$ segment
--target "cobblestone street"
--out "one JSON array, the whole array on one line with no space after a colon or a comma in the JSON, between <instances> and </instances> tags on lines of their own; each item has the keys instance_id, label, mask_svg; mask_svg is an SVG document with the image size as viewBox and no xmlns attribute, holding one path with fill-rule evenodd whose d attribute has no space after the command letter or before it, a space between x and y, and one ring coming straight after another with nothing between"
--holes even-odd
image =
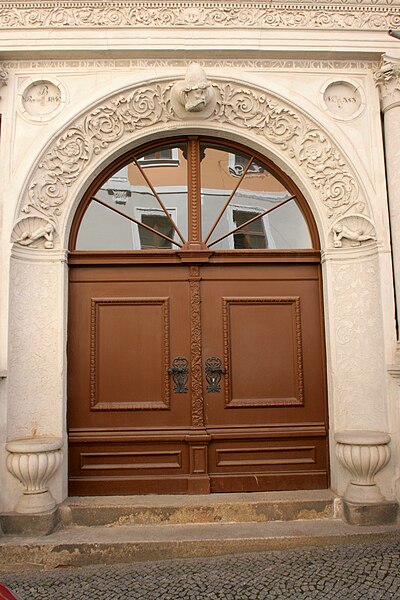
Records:
<instances>
[{"instance_id":1,"label":"cobblestone street","mask_svg":"<svg viewBox=\"0 0 400 600\"><path fill-rule=\"evenodd\" d=\"M372 599L400 599L400 542L391 542L310 548L223 557L185 559L106 566L61 569L50 571L28 572L2 575L1 580L22 600L126 600L130 599L153 600L251 600L272 599L276 600L329 599L341 600Z\"/></svg>"}]
</instances>

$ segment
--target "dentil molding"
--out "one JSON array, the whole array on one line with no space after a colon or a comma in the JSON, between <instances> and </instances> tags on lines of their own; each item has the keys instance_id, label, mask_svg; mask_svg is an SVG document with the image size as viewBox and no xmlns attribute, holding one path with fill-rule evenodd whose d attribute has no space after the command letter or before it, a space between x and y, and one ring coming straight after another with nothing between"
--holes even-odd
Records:
<instances>
[{"instance_id":1,"label":"dentil molding","mask_svg":"<svg viewBox=\"0 0 400 600\"><path fill-rule=\"evenodd\" d=\"M148 27L163 28L167 27L257 28L271 29L279 27L289 29L304 29L377 30L385 31L398 28L400 21L400 0L339 0L333 4L326 0L318 3L307 0L286 3L279 0L271 0L267 3L251 2L215 2L141 1L84 1L76 2L65 0L57 3L45 2L0 2L0 29L41 28L61 28L76 27L89 28Z\"/></svg>"},{"instance_id":2,"label":"dentil molding","mask_svg":"<svg viewBox=\"0 0 400 600\"><path fill-rule=\"evenodd\" d=\"M223 124L235 129L242 135L251 134L259 137L262 143L279 152L295 170L302 169L325 210L326 217L334 224L348 214L353 216L361 214L368 220L368 207L354 172L335 142L315 121L281 98L256 87L213 79L209 88L212 100L204 111L188 112L176 104L177 80L169 80L143 83L105 99L70 123L44 152L37 162L26 188L12 236L12 241L20 246L50 250L59 248L60 225L71 206L71 189L78 181L83 184L94 161L117 145L121 149L125 139L127 144L132 141L132 134L142 132L163 124L182 122L186 126L196 127L205 120L217 129ZM348 223L340 240L363 243L374 238L374 225L368 221L368 232L364 227L353 230L354 219Z\"/></svg>"}]
</instances>

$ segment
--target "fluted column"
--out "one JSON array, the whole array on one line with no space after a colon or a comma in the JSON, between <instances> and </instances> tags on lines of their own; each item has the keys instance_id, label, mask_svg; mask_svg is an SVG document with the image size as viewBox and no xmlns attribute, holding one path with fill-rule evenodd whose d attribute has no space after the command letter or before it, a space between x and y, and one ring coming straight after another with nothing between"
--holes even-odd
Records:
<instances>
[{"instance_id":1,"label":"fluted column","mask_svg":"<svg viewBox=\"0 0 400 600\"><path fill-rule=\"evenodd\" d=\"M375 75L375 79L380 91L381 99L381 107L384 117L384 132L387 178L389 207L391 223L392 249L396 295L397 315L400 320L400 147L399 143L400 137L400 55L396 57L384 55L379 71Z\"/></svg>"}]
</instances>

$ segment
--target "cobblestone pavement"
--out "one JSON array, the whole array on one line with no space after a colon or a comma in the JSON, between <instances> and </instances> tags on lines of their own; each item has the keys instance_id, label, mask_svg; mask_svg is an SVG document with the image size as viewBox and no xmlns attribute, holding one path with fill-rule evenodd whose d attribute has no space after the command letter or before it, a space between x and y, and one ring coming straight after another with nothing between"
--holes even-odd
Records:
<instances>
[{"instance_id":1,"label":"cobblestone pavement","mask_svg":"<svg viewBox=\"0 0 400 600\"><path fill-rule=\"evenodd\" d=\"M28 572L3 575L0 579L22 600L136 600L250 600L273 599L279 600L326 599L344 600L369 599L400 599L400 542L391 542L317 548L308 548L224 557L179 559L119 565L71 568L53 571Z\"/></svg>"}]
</instances>

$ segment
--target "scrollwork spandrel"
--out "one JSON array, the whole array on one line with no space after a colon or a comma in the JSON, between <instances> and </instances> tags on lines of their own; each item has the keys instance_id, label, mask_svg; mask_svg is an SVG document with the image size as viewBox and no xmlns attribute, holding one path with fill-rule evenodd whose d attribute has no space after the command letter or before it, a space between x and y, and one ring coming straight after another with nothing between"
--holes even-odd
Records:
<instances>
[{"instance_id":1,"label":"scrollwork spandrel","mask_svg":"<svg viewBox=\"0 0 400 600\"><path fill-rule=\"evenodd\" d=\"M206 118L216 126L224 124L260 137L264 143L286 155L288 165L292 162L294 167L303 169L325 208L328 218L337 218L349 212L355 213L368 212L355 176L341 151L322 129L302 112L284 100L264 90L242 84L228 83L214 79L207 83L207 90L212 92L212 102L205 102L205 108L199 111L188 111L181 105L184 115L177 109L173 99L176 81L138 85L126 91L104 100L68 127L45 152L30 180L20 212L53 221L56 231L62 214L66 209L70 189L79 179L84 177L94 159L117 143L120 147L122 140L131 141L131 133L164 123L184 121L196 124L197 120Z\"/></svg>"}]
</instances>

